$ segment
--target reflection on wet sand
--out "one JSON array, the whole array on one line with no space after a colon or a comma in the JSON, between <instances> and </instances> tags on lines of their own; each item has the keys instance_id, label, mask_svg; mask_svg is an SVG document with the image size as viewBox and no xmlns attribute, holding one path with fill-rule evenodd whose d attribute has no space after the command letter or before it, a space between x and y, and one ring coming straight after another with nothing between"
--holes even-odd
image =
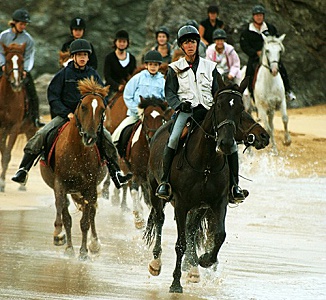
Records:
<instances>
[{"instance_id":1,"label":"reflection on wet sand","mask_svg":"<svg viewBox=\"0 0 326 300\"><path fill-rule=\"evenodd\" d=\"M100 198L96 222L102 246L100 254L85 262L77 260L81 236L79 226L80 214L72 204L70 208L73 220L73 241L76 257L71 259L64 257L64 247L55 247L52 242L53 226L55 213L53 192L42 182L37 167L32 170L26 192L18 192L16 183L7 182L6 193L0 195L0 299L168 299L179 300L218 299L222 300L237 299L326 299L326 202L324 196L326 178L315 176L307 178L292 178L292 172L297 172L287 168L279 158L270 158L267 154L255 155L242 158L241 174L253 181L241 180L241 187L250 189L250 196L245 202L237 207L229 207L226 222L227 238L219 254L219 264L216 270L200 268L201 282L197 284L187 283L185 277L181 280L185 292L181 295L168 293L175 261L174 245L176 238L176 228L173 218L173 211L171 206L166 207L166 220L163 232L162 246L163 250L162 256L163 266L159 277L151 277L146 267L151 258L151 251L142 242L142 231L134 228L132 213L123 213L119 207L112 206L110 201ZM8 176L12 175L19 162L16 158ZM131 197L127 201L131 209Z\"/></svg>"}]
</instances>

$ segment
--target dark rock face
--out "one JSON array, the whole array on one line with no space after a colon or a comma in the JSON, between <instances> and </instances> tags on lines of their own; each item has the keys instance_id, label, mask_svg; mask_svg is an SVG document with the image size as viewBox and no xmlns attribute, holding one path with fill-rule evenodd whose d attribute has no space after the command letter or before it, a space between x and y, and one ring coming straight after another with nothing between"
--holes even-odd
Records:
<instances>
[{"instance_id":1,"label":"dark rock face","mask_svg":"<svg viewBox=\"0 0 326 300\"><path fill-rule=\"evenodd\" d=\"M98 71L102 76L104 58L106 54L112 50L112 44L116 30L124 29L128 31L131 39L130 50L138 59L139 64L141 55L155 43L155 29L161 25L165 25L170 29L172 41L176 36L177 29L189 19L195 19L198 23L206 17L207 6L214 1L192 0L185 1L179 0L122 0L74 1L32 0L26 1L18 0L13 3L6 1L1 5L0 18L0 30L6 29L12 13L17 8L24 7L30 11L32 22L28 28L36 43L36 61L33 75L37 77L44 73L52 74L59 70L58 54L62 45L69 37L70 32L69 27L70 20L74 17L79 16L85 19L87 26L85 38L89 39L95 47L99 63ZM325 73L326 53L325 47L326 33L324 26L326 7L326 0L261 0L267 11L265 20L276 26L280 34L286 33L284 44L286 50L282 58L288 71L293 88L298 97L297 105L304 106L325 102L326 89L323 81ZM220 9L220 18L226 23L228 35L232 36L233 44L240 57L242 65L246 64L247 57L241 50L239 46L239 38L242 27L251 20L251 7L259 2L249 0L232 0L228 1L216 1Z\"/></svg>"}]
</instances>

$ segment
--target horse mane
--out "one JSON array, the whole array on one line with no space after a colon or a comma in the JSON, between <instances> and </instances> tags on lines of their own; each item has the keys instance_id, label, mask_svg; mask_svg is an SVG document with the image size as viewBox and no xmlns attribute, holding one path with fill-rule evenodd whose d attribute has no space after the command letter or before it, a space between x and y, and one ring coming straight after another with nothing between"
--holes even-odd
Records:
<instances>
[{"instance_id":1,"label":"horse mane","mask_svg":"<svg viewBox=\"0 0 326 300\"><path fill-rule=\"evenodd\" d=\"M93 93L100 94L103 98L108 95L109 86L104 87L99 84L94 78L94 76L91 76L91 78L86 78L78 81L78 88L81 94L84 95L88 93Z\"/></svg>"},{"instance_id":2,"label":"horse mane","mask_svg":"<svg viewBox=\"0 0 326 300\"><path fill-rule=\"evenodd\" d=\"M5 53L16 53L23 54L25 50L26 44L27 43L20 44L12 43L7 46L5 44L1 43L4 49Z\"/></svg>"},{"instance_id":3,"label":"horse mane","mask_svg":"<svg viewBox=\"0 0 326 300\"><path fill-rule=\"evenodd\" d=\"M154 96L153 96L146 98L142 98L142 100L139 104L137 108L146 110L145 109L150 106L159 106L164 112L167 108L167 107L166 103L159 98Z\"/></svg>"}]
</instances>

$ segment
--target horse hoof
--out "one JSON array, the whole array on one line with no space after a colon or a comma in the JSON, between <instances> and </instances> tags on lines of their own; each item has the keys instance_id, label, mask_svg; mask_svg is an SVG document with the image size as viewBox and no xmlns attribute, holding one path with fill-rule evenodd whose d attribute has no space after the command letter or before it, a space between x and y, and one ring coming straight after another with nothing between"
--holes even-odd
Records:
<instances>
[{"instance_id":1,"label":"horse hoof","mask_svg":"<svg viewBox=\"0 0 326 300\"><path fill-rule=\"evenodd\" d=\"M66 244L66 237L65 233L62 233L56 236L54 236L53 241L55 246L61 246Z\"/></svg>"},{"instance_id":2,"label":"horse hoof","mask_svg":"<svg viewBox=\"0 0 326 300\"><path fill-rule=\"evenodd\" d=\"M154 276L158 276L159 275L161 271L161 267L162 263L161 264L161 259L155 259L153 260L152 260L148 266L148 267L150 274Z\"/></svg>"},{"instance_id":3,"label":"horse hoof","mask_svg":"<svg viewBox=\"0 0 326 300\"><path fill-rule=\"evenodd\" d=\"M97 254L99 253L101 248L101 244L99 239L93 239L89 244L88 249L89 247L90 252L93 254Z\"/></svg>"},{"instance_id":4,"label":"horse hoof","mask_svg":"<svg viewBox=\"0 0 326 300\"><path fill-rule=\"evenodd\" d=\"M199 265L204 268L208 268L210 267L217 262L217 260L213 261L211 259L211 255L208 254L208 253L204 253L206 254L201 255L199 259Z\"/></svg>"},{"instance_id":5,"label":"horse hoof","mask_svg":"<svg viewBox=\"0 0 326 300\"><path fill-rule=\"evenodd\" d=\"M183 293L183 289L181 285L180 284L178 285L171 285L169 291L171 293Z\"/></svg>"},{"instance_id":6,"label":"horse hoof","mask_svg":"<svg viewBox=\"0 0 326 300\"><path fill-rule=\"evenodd\" d=\"M290 146L292 141L290 140L286 141L285 142L284 140L283 145L288 146Z\"/></svg>"},{"instance_id":7,"label":"horse hoof","mask_svg":"<svg viewBox=\"0 0 326 300\"><path fill-rule=\"evenodd\" d=\"M75 256L74 248L71 246L69 248L68 246L65 250L65 256L69 257L70 258L71 258Z\"/></svg>"},{"instance_id":8,"label":"horse hoof","mask_svg":"<svg viewBox=\"0 0 326 300\"><path fill-rule=\"evenodd\" d=\"M135 220L134 224L135 223L136 230L137 229L143 229L145 226L145 220L143 219L139 220Z\"/></svg>"},{"instance_id":9,"label":"horse hoof","mask_svg":"<svg viewBox=\"0 0 326 300\"><path fill-rule=\"evenodd\" d=\"M188 273L187 276L187 280L185 281L192 283L199 283L200 281L200 276L199 272L198 267L192 267Z\"/></svg>"},{"instance_id":10,"label":"horse hoof","mask_svg":"<svg viewBox=\"0 0 326 300\"><path fill-rule=\"evenodd\" d=\"M18 189L20 191L26 191L27 190L25 185L20 185Z\"/></svg>"}]
</instances>

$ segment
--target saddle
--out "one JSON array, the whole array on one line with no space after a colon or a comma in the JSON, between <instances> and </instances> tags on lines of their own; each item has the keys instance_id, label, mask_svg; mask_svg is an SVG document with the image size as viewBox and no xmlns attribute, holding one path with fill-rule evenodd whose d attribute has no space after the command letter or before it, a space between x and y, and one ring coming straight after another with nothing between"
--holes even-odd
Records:
<instances>
[{"instance_id":1,"label":"saddle","mask_svg":"<svg viewBox=\"0 0 326 300\"><path fill-rule=\"evenodd\" d=\"M40 163L41 163L48 166L53 170L54 170L55 157L55 147L57 142L60 135L65 129L69 123L69 121L63 121L63 123L58 126L53 128L47 133L44 147L43 152L41 155ZM100 164L104 159L104 153L100 153L99 147L96 144L96 149L98 157Z\"/></svg>"},{"instance_id":2,"label":"saddle","mask_svg":"<svg viewBox=\"0 0 326 300\"><path fill-rule=\"evenodd\" d=\"M132 142L133 136L134 138L135 133L141 124L140 120L136 122L127 126L122 130L117 146L116 146L120 157L127 159L125 160L129 160Z\"/></svg>"}]
</instances>

